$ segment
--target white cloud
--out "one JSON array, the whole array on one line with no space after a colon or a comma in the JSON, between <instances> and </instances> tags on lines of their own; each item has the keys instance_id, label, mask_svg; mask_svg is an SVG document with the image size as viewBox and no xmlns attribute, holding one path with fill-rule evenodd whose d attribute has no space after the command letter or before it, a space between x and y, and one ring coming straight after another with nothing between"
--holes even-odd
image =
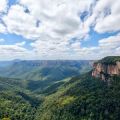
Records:
<instances>
[{"instance_id":1,"label":"white cloud","mask_svg":"<svg viewBox=\"0 0 120 120\"><path fill-rule=\"evenodd\" d=\"M112 56L117 55L119 56L120 54L119 50L120 48L120 34L116 34L118 35L108 37L108 38L103 39L99 40L99 45L95 47L94 48L94 51L92 51L91 50L93 47L91 47L89 49L88 48L89 52L90 50L93 55L92 59L93 57L94 59L97 58L98 55L98 59L99 58L112 55ZM89 53L88 56L90 56Z\"/></svg>"},{"instance_id":2,"label":"white cloud","mask_svg":"<svg viewBox=\"0 0 120 120\"><path fill-rule=\"evenodd\" d=\"M2 24L0 22L0 33L6 33L6 27Z\"/></svg>"},{"instance_id":3,"label":"white cloud","mask_svg":"<svg viewBox=\"0 0 120 120\"><path fill-rule=\"evenodd\" d=\"M120 0L115 0L117 1L111 0L102 0L98 1L96 6L95 7L93 15L96 16L96 24L94 29L98 32L100 33L109 32L114 32L120 30L120 21L119 23L120 19Z\"/></svg>"},{"instance_id":4,"label":"white cloud","mask_svg":"<svg viewBox=\"0 0 120 120\"><path fill-rule=\"evenodd\" d=\"M0 39L0 43L6 41L4 39Z\"/></svg>"},{"instance_id":5,"label":"white cloud","mask_svg":"<svg viewBox=\"0 0 120 120\"><path fill-rule=\"evenodd\" d=\"M7 26L7 28L10 33L14 33L20 35L22 35L27 38L32 39L40 38L44 40L41 35L45 34L46 35L50 36L51 38L68 39L74 36L83 36L83 37L88 33L88 29L84 29L82 21L80 19L79 14L83 12L84 10L88 11L93 1L94 0L84 0L86 1L80 0L76 0L73 2L70 0L66 1L62 0L61 1L53 0L54 1L48 0L39 0L35 2L32 0L20 0L20 4L22 5L16 5L12 6L9 10L8 15L4 16L3 19L5 23ZM40 22L39 27L36 27L36 24L39 20ZM26 6L30 12L26 13L25 11L26 7L25 9ZM22 6L24 5L25 7Z\"/></svg>"},{"instance_id":6,"label":"white cloud","mask_svg":"<svg viewBox=\"0 0 120 120\"><path fill-rule=\"evenodd\" d=\"M16 43L17 46L23 46L27 43L24 41L22 42Z\"/></svg>"},{"instance_id":7,"label":"white cloud","mask_svg":"<svg viewBox=\"0 0 120 120\"><path fill-rule=\"evenodd\" d=\"M5 45L7 44L3 45L0 45L0 53L8 53L8 54L12 52L14 53L23 52L27 51L27 49L23 47L22 46L26 43L22 42L19 42L21 43L17 43L13 45ZM3 39L2 38L2 40L3 40Z\"/></svg>"},{"instance_id":8,"label":"white cloud","mask_svg":"<svg viewBox=\"0 0 120 120\"><path fill-rule=\"evenodd\" d=\"M30 51L29 51L25 48L23 48L20 44L19 42L19 44L17 43L13 45L0 45L0 59L3 60L1 59L5 60L8 59L6 60L10 59L14 59L18 58L27 59L26 56L30 55ZM21 44L23 44L22 42Z\"/></svg>"},{"instance_id":9,"label":"white cloud","mask_svg":"<svg viewBox=\"0 0 120 120\"><path fill-rule=\"evenodd\" d=\"M35 26L36 22L34 18L30 15L24 12L25 8L19 5L15 5L11 7L8 13L8 15L5 15L3 18L4 21L7 27L8 32L11 33L15 33L15 34L24 36L24 37L32 39L33 38L38 36L39 34L37 35L34 31L38 32L35 30L37 30Z\"/></svg>"},{"instance_id":10,"label":"white cloud","mask_svg":"<svg viewBox=\"0 0 120 120\"><path fill-rule=\"evenodd\" d=\"M7 0L0 0L0 13L8 11L7 10Z\"/></svg>"},{"instance_id":11,"label":"white cloud","mask_svg":"<svg viewBox=\"0 0 120 120\"><path fill-rule=\"evenodd\" d=\"M120 46L120 38L119 34L117 35L106 38L99 41L98 46L84 47L82 46L81 41L88 37L89 37L90 27L92 26L95 31L99 33L111 32L115 32L120 30L120 10L119 3L120 5L120 0L112 1L114 0L98 0L100 1L92 0L59 0L61 1L55 0L36 0L38 1L30 0L19 0L19 4L12 5L9 9L8 13L2 16L1 18L5 26L0 22L0 33L7 33L5 32L21 35L26 38L33 40L33 43L30 45L34 48L30 51L24 48L25 42L19 43L14 44L16 45L0 46L0 53L4 48L5 55L10 52L18 56L18 54L22 56L26 56L26 58L34 58L43 59L41 58L50 59L82 59L80 58L92 59L97 57L101 57L107 55L119 54ZM84 20L79 18L84 12L88 13ZM78 39L71 44L70 42L72 38ZM2 11L6 9L5 7Z\"/></svg>"},{"instance_id":12,"label":"white cloud","mask_svg":"<svg viewBox=\"0 0 120 120\"><path fill-rule=\"evenodd\" d=\"M118 34L119 35L108 37L110 38L106 38L99 41L99 43L100 47L110 49L114 49L118 47L120 47L120 35Z\"/></svg>"}]
</instances>

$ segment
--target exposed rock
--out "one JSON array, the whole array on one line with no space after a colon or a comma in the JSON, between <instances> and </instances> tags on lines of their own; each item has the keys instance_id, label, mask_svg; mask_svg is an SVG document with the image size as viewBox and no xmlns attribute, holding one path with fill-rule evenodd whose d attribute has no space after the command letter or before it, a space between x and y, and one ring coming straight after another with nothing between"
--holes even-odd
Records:
<instances>
[{"instance_id":1,"label":"exposed rock","mask_svg":"<svg viewBox=\"0 0 120 120\"><path fill-rule=\"evenodd\" d=\"M116 75L120 75L120 61L114 61L114 65L113 63L109 63L105 64L107 63L105 62L106 63L102 62L102 60L101 61L97 61L99 62L93 64L93 68L92 75L93 76L97 78L100 78L105 81L110 79L110 77ZM107 58L104 58L103 61L105 59Z\"/></svg>"}]
</instances>

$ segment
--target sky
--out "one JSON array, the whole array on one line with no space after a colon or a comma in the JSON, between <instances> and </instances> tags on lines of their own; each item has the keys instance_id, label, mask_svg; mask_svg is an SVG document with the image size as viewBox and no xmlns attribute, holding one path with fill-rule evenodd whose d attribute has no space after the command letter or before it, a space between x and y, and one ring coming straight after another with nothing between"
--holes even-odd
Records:
<instances>
[{"instance_id":1,"label":"sky","mask_svg":"<svg viewBox=\"0 0 120 120\"><path fill-rule=\"evenodd\" d=\"M88 59L88 60L95 59L100 59L106 56L120 56L120 0L0 0L0 60L26 59L52 60L61 59L75 60Z\"/></svg>"}]
</instances>

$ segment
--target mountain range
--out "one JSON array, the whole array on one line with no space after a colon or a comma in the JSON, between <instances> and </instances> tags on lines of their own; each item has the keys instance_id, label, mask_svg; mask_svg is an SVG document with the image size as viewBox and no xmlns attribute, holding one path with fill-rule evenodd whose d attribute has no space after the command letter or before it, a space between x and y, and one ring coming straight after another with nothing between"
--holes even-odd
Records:
<instances>
[{"instance_id":1,"label":"mountain range","mask_svg":"<svg viewBox=\"0 0 120 120\"><path fill-rule=\"evenodd\" d=\"M115 68L117 64L120 60L119 56L110 56L102 59L98 61L19 61L10 63L9 65L1 66L0 73L2 77L0 77L0 119L4 118L8 120L119 120L120 116L120 75L115 73L109 73L109 66L113 65L112 66L111 70ZM32 74L32 70L33 71L37 71L42 77L38 79L40 77L34 79L31 77L25 77L27 76L22 74L27 73L28 76ZM103 75L109 75L104 81L101 77L101 73ZM92 73L97 70L101 70L98 75ZM53 79L45 79L44 77L50 75ZM78 71L78 73L71 71L71 69ZM102 67L95 64L100 64L105 67ZM41 81L44 81L45 85L41 84ZM32 78L32 80L26 78ZM62 73L64 76L61 77ZM110 84L108 84L108 79L109 81ZM70 72L65 72L70 70ZM56 74L58 76L57 80ZM2 70L4 71L2 74ZM33 72L33 76L35 73ZM45 68L45 73L44 71Z\"/></svg>"},{"instance_id":2,"label":"mountain range","mask_svg":"<svg viewBox=\"0 0 120 120\"><path fill-rule=\"evenodd\" d=\"M15 60L13 61L5 61L0 62L1 67L0 68L0 76L2 77L6 77L10 78L21 79L22 81L26 81L23 83L27 84L28 89L35 90L40 90L45 88L51 85L55 82L61 81L66 78L78 75L88 71L92 68L92 65L93 61L81 60L79 61L75 60L71 61L73 60L40 60Z\"/></svg>"}]
</instances>

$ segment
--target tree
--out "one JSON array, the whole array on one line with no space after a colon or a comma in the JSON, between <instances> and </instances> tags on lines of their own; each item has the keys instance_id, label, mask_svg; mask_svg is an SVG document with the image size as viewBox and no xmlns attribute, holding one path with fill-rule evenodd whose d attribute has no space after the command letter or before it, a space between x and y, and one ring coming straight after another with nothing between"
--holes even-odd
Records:
<instances>
[{"instance_id":1,"label":"tree","mask_svg":"<svg viewBox=\"0 0 120 120\"><path fill-rule=\"evenodd\" d=\"M12 120L9 118L4 118L1 120Z\"/></svg>"}]
</instances>

